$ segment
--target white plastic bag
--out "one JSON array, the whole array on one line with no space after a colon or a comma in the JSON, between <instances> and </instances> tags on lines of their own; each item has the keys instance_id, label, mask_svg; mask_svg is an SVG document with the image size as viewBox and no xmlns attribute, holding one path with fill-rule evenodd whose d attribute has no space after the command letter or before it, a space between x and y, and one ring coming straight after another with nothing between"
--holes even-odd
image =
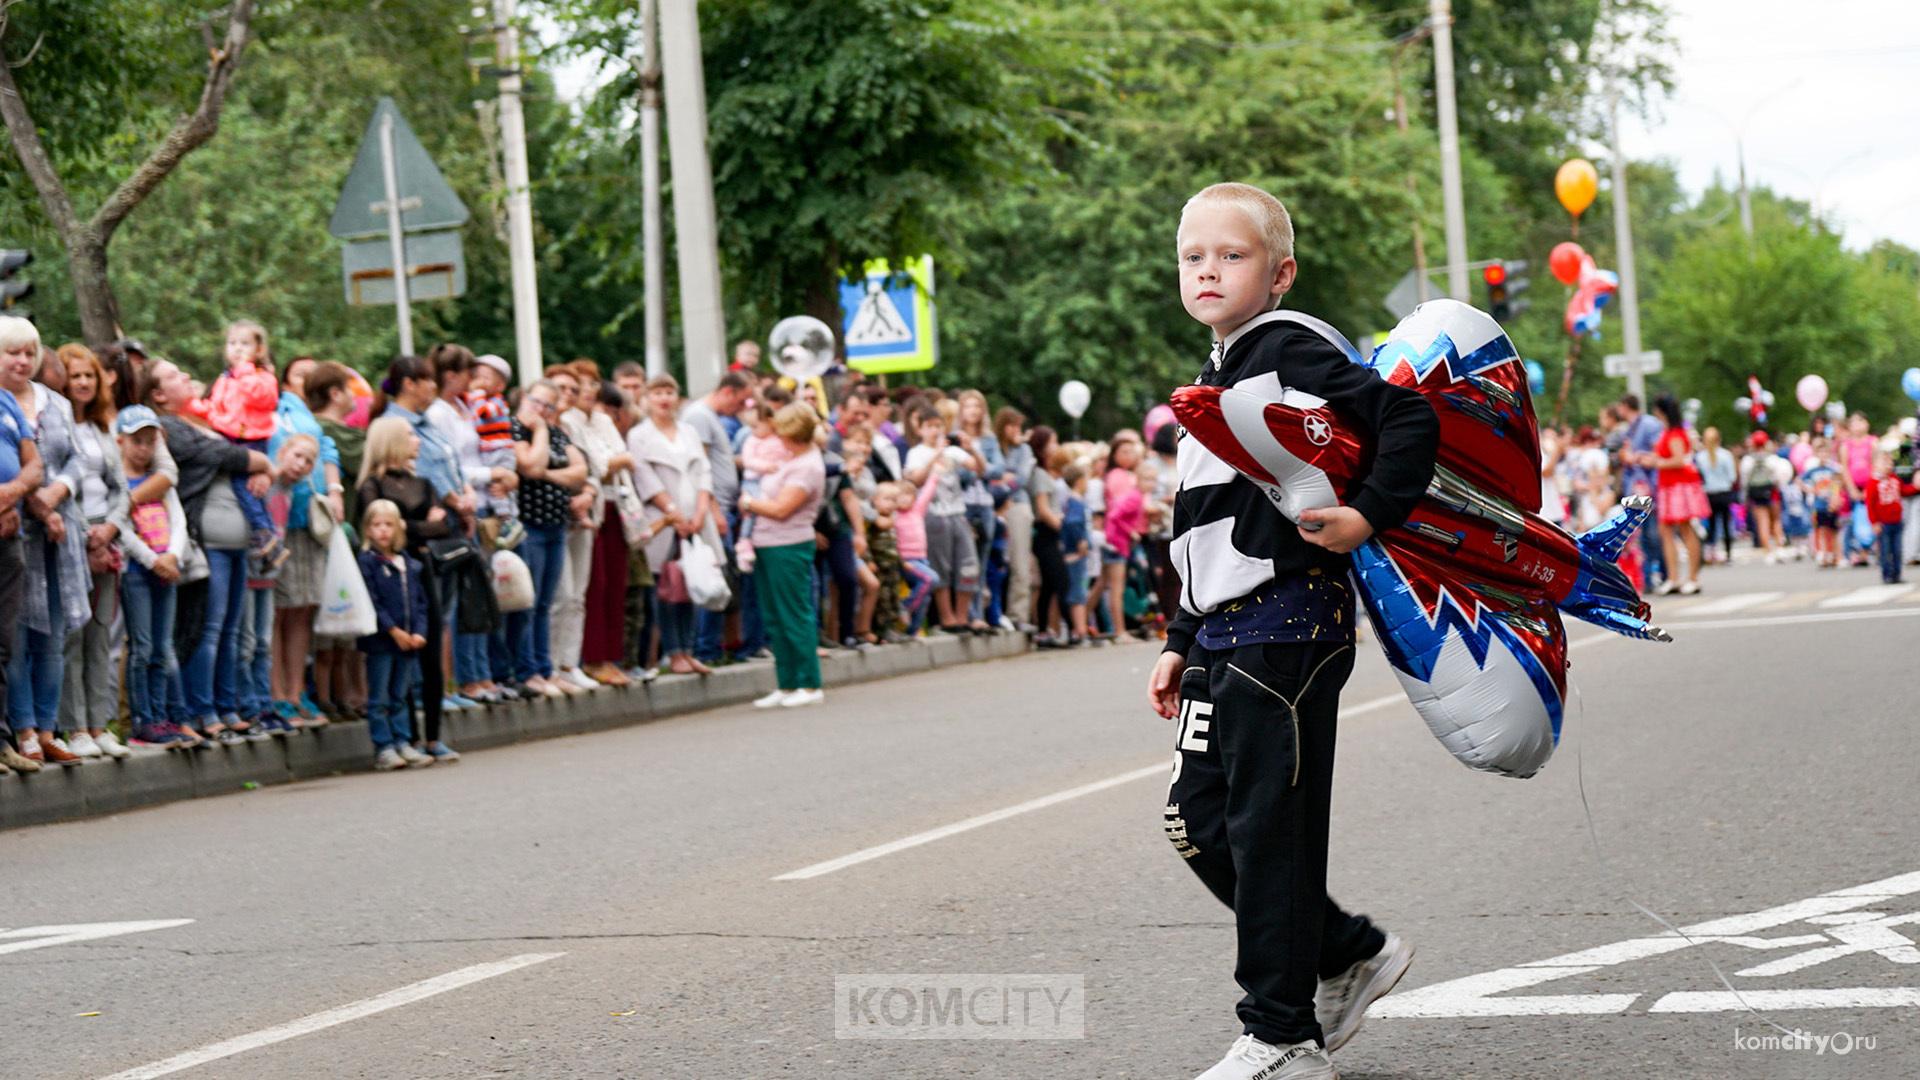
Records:
<instances>
[{"instance_id":1,"label":"white plastic bag","mask_svg":"<svg viewBox=\"0 0 1920 1080\"><path fill-rule=\"evenodd\" d=\"M332 637L355 638L375 633L377 629L376 613L352 549L343 530L336 528L331 532L323 574L320 609L315 617L314 633Z\"/></svg>"},{"instance_id":2,"label":"white plastic bag","mask_svg":"<svg viewBox=\"0 0 1920 1080\"><path fill-rule=\"evenodd\" d=\"M530 571L525 561L512 551L502 550L494 553L491 558L493 585L500 612L506 614L527 611L534 606L536 597Z\"/></svg>"},{"instance_id":3,"label":"white plastic bag","mask_svg":"<svg viewBox=\"0 0 1920 1080\"><path fill-rule=\"evenodd\" d=\"M710 611L723 611L731 601L731 593L715 552L699 536L686 538L682 543L680 561L690 599L699 606Z\"/></svg>"}]
</instances>

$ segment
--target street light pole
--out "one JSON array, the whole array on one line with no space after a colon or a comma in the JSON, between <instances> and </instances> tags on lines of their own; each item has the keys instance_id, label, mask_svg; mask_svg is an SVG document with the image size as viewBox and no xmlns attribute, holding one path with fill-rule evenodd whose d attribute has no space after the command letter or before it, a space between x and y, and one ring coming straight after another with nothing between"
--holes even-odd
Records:
<instances>
[{"instance_id":1,"label":"street light pole","mask_svg":"<svg viewBox=\"0 0 1920 1080\"><path fill-rule=\"evenodd\" d=\"M523 388L541 377L543 365L535 271L526 139L521 97L522 87L515 25L515 0L494 0L496 66L500 71L499 110L506 188L506 201L516 359Z\"/></svg>"},{"instance_id":2,"label":"street light pole","mask_svg":"<svg viewBox=\"0 0 1920 1080\"><path fill-rule=\"evenodd\" d=\"M1618 114L1620 93L1616 86L1611 93L1609 103L1610 115L1614 221L1624 344L1628 367L1627 392L1645 401L1645 377L1640 365L1641 347L1633 241L1630 217L1626 160L1623 150Z\"/></svg>"},{"instance_id":3,"label":"street light pole","mask_svg":"<svg viewBox=\"0 0 1920 1080\"><path fill-rule=\"evenodd\" d=\"M725 364L723 311L717 249L716 214L707 139L706 99L696 0L661 0L661 45L667 89L668 131L672 177L675 183L674 207L686 373L686 392L689 397L703 396L717 385Z\"/></svg>"},{"instance_id":4,"label":"street light pole","mask_svg":"<svg viewBox=\"0 0 1920 1080\"><path fill-rule=\"evenodd\" d=\"M1437 113L1440 131L1440 148L1449 291L1455 300L1469 300L1466 244L1460 160L1459 135L1455 99L1450 0L1430 0L1430 17L1434 47Z\"/></svg>"}]
</instances>

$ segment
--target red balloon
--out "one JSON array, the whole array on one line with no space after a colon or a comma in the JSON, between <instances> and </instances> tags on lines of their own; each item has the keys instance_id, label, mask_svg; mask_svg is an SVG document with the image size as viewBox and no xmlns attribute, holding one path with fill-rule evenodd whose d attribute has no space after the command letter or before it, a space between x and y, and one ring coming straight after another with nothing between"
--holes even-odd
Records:
<instances>
[{"instance_id":1,"label":"red balloon","mask_svg":"<svg viewBox=\"0 0 1920 1080\"><path fill-rule=\"evenodd\" d=\"M1553 276L1563 284L1573 284L1578 280L1582 257L1586 256L1581 246L1571 240L1555 245L1549 256L1549 267Z\"/></svg>"}]
</instances>

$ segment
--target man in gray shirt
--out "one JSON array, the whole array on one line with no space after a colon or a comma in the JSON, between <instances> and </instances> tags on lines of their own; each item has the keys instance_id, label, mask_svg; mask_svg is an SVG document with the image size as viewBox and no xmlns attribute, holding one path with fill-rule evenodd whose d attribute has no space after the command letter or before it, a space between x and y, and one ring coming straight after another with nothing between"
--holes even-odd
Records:
<instances>
[{"instance_id":1,"label":"man in gray shirt","mask_svg":"<svg viewBox=\"0 0 1920 1080\"><path fill-rule=\"evenodd\" d=\"M705 450L709 461L713 501L724 522L728 537L737 532L740 481L731 438L721 418L737 415L744 406L751 391L751 379L740 371L731 370L724 373L713 391L682 409L680 421L694 431ZM697 611L695 657L705 664L721 662L724 647L726 615L704 609ZM731 544L725 554L731 562Z\"/></svg>"}]
</instances>

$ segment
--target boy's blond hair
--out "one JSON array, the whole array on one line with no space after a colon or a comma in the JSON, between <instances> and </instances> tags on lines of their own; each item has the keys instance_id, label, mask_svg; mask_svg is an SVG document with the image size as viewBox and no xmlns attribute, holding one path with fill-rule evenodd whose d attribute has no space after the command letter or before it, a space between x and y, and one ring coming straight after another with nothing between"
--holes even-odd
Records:
<instances>
[{"instance_id":1,"label":"boy's blond hair","mask_svg":"<svg viewBox=\"0 0 1920 1080\"><path fill-rule=\"evenodd\" d=\"M1233 182L1223 182L1208 186L1189 199L1181 211L1183 220L1187 210L1203 202L1223 203L1240 210L1246 215L1259 233L1270 260L1270 266L1275 266L1294 255L1294 233L1289 212L1281 201L1267 191L1252 185Z\"/></svg>"}]
</instances>

